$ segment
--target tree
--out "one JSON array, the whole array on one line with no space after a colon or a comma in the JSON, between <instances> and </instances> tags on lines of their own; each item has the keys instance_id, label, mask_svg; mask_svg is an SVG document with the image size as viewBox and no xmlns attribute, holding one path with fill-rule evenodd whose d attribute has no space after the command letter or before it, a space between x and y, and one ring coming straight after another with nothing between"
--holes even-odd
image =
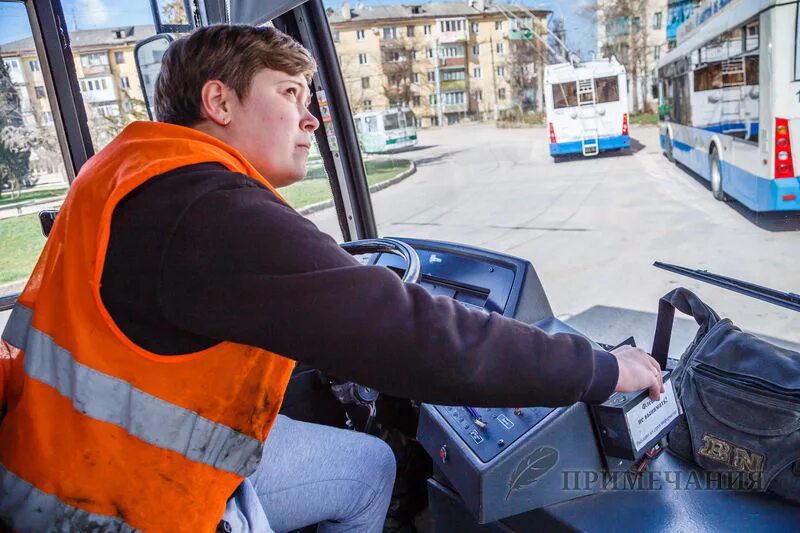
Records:
<instances>
[{"instance_id":1,"label":"tree","mask_svg":"<svg viewBox=\"0 0 800 533\"><path fill-rule=\"evenodd\" d=\"M625 67L628 79L632 81L631 92L633 110L640 109L639 98L640 78L648 76L648 31L647 0L600 0L588 5L587 9L596 13L603 26L598 30L605 32L606 39L601 52L605 56L614 56ZM647 105L645 97L645 111Z\"/></svg>"},{"instance_id":2,"label":"tree","mask_svg":"<svg viewBox=\"0 0 800 533\"><path fill-rule=\"evenodd\" d=\"M513 100L521 112L538 109L535 94L536 85L535 66L537 55L537 43L527 39L516 39L510 41L509 76L509 82Z\"/></svg>"},{"instance_id":3,"label":"tree","mask_svg":"<svg viewBox=\"0 0 800 533\"><path fill-rule=\"evenodd\" d=\"M162 5L160 9L162 22L164 24L187 24L188 21L183 0L170 0Z\"/></svg>"},{"instance_id":4,"label":"tree","mask_svg":"<svg viewBox=\"0 0 800 533\"><path fill-rule=\"evenodd\" d=\"M30 149L29 134L24 126L22 118L22 111L19 97L4 62L0 60L0 195L6 190L11 190L13 195L18 195L23 183L29 176L29 169Z\"/></svg>"},{"instance_id":5,"label":"tree","mask_svg":"<svg viewBox=\"0 0 800 533\"><path fill-rule=\"evenodd\" d=\"M99 115L95 110L90 109L91 118L89 122L89 125L94 145L97 150L101 149L120 133L129 123L139 120L148 120L148 116L144 100L131 97L129 91L122 90L124 97L122 101L124 105L128 106L128 110L121 109L118 114Z\"/></svg>"}]
</instances>

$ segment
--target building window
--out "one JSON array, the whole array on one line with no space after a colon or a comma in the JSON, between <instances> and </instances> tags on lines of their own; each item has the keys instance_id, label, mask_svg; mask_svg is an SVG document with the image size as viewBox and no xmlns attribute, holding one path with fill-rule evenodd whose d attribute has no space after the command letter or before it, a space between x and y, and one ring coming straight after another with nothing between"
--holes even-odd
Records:
<instances>
[{"instance_id":1,"label":"building window","mask_svg":"<svg viewBox=\"0 0 800 533\"><path fill-rule=\"evenodd\" d=\"M446 70L442 72L442 81L459 81L465 79L465 70Z\"/></svg>"},{"instance_id":2,"label":"building window","mask_svg":"<svg viewBox=\"0 0 800 533\"><path fill-rule=\"evenodd\" d=\"M38 60L33 60L29 61L29 67L32 72L39 72L40 70L40 65Z\"/></svg>"},{"instance_id":3,"label":"building window","mask_svg":"<svg viewBox=\"0 0 800 533\"><path fill-rule=\"evenodd\" d=\"M383 38L388 39L396 39L397 37L396 27L384 27L383 30Z\"/></svg>"},{"instance_id":4,"label":"building window","mask_svg":"<svg viewBox=\"0 0 800 533\"><path fill-rule=\"evenodd\" d=\"M80 83L82 91L87 92L106 90L108 87L107 78L102 78L100 79L95 79L81 80Z\"/></svg>"},{"instance_id":5,"label":"building window","mask_svg":"<svg viewBox=\"0 0 800 533\"><path fill-rule=\"evenodd\" d=\"M472 22L471 25L471 32L476 34L479 33L479 23L477 22Z\"/></svg>"},{"instance_id":6,"label":"building window","mask_svg":"<svg viewBox=\"0 0 800 533\"><path fill-rule=\"evenodd\" d=\"M19 63L15 60L4 60L7 70L11 73L19 72Z\"/></svg>"},{"instance_id":7,"label":"building window","mask_svg":"<svg viewBox=\"0 0 800 533\"><path fill-rule=\"evenodd\" d=\"M411 50L411 59L413 60L417 60L418 55L417 50Z\"/></svg>"},{"instance_id":8,"label":"building window","mask_svg":"<svg viewBox=\"0 0 800 533\"><path fill-rule=\"evenodd\" d=\"M118 64L123 64L125 63L125 59L124 52L120 51L116 51L118 52L114 52L115 63Z\"/></svg>"},{"instance_id":9,"label":"building window","mask_svg":"<svg viewBox=\"0 0 800 533\"><path fill-rule=\"evenodd\" d=\"M437 103L437 96L436 94L433 94L429 95L429 104L432 105L436 105Z\"/></svg>"},{"instance_id":10,"label":"building window","mask_svg":"<svg viewBox=\"0 0 800 533\"><path fill-rule=\"evenodd\" d=\"M413 95L412 100L413 102L413 106L418 107L422 106L421 105L421 99L420 95Z\"/></svg>"},{"instance_id":11,"label":"building window","mask_svg":"<svg viewBox=\"0 0 800 533\"><path fill-rule=\"evenodd\" d=\"M104 117L115 116L119 116L119 108L116 103L111 104L100 105L92 108L100 116Z\"/></svg>"},{"instance_id":12,"label":"building window","mask_svg":"<svg viewBox=\"0 0 800 533\"><path fill-rule=\"evenodd\" d=\"M406 35L409 37L414 37L415 35L415 27L413 26L407 26L406 31Z\"/></svg>"},{"instance_id":13,"label":"building window","mask_svg":"<svg viewBox=\"0 0 800 533\"><path fill-rule=\"evenodd\" d=\"M506 92L505 88L502 88L498 89L498 99L501 100L505 100L506 96Z\"/></svg>"},{"instance_id":14,"label":"building window","mask_svg":"<svg viewBox=\"0 0 800 533\"><path fill-rule=\"evenodd\" d=\"M431 33L431 25L425 25L423 29L424 36L425 35L430 35Z\"/></svg>"},{"instance_id":15,"label":"building window","mask_svg":"<svg viewBox=\"0 0 800 533\"><path fill-rule=\"evenodd\" d=\"M504 43L497 43L496 46L496 50L497 54L504 54Z\"/></svg>"},{"instance_id":16,"label":"building window","mask_svg":"<svg viewBox=\"0 0 800 533\"><path fill-rule=\"evenodd\" d=\"M660 57L660 46L654 46L653 49L653 54L654 60L658 60Z\"/></svg>"},{"instance_id":17,"label":"building window","mask_svg":"<svg viewBox=\"0 0 800 533\"><path fill-rule=\"evenodd\" d=\"M444 93L444 101L445 105L456 105L464 103L464 98L465 94L462 90L458 92L450 92Z\"/></svg>"},{"instance_id":18,"label":"building window","mask_svg":"<svg viewBox=\"0 0 800 533\"><path fill-rule=\"evenodd\" d=\"M402 78L399 76L395 75L390 78L390 82L391 86L396 88L400 86Z\"/></svg>"},{"instance_id":19,"label":"building window","mask_svg":"<svg viewBox=\"0 0 800 533\"><path fill-rule=\"evenodd\" d=\"M477 102L481 102L483 99L482 90L477 90L473 92L474 96L474 97Z\"/></svg>"},{"instance_id":20,"label":"building window","mask_svg":"<svg viewBox=\"0 0 800 533\"><path fill-rule=\"evenodd\" d=\"M459 57L464 57L464 52L462 46L445 46L441 48L441 56L446 58Z\"/></svg>"},{"instance_id":21,"label":"building window","mask_svg":"<svg viewBox=\"0 0 800 533\"><path fill-rule=\"evenodd\" d=\"M46 124L52 124L53 122L53 115L51 111L44 111L43 114L43 122Z\"/></svg>"},{"instance_id":22,"label":"building window","mask_svg":"<svg viewBox=\"0 0 800 533\"><path fill-rule=\"evenodd\" d=\"M480 79L481 79L482 75L482 72L480 67L477 67L473 68L473 78Z\"/></svg>"},{"instance_id":23,"label":"building window","mask_svg":"<svg viewBox=\"0 0 800 533\"><path fill-rule=\"evenodd\" d=\"M661 29L662 25L662 13L663 12L659 11L653 14L653 29Z\"/></svg>"},{"instance_id":24,"label":"building window","mask_svg":"<svg viewBox=\"0 0 800 533\"><path fill-rule=\"evenodd\" d=\"M108 57L106 53L92 53L90 54L82 54L80 57L82 67L87 68L102 66L108 65Z\"/></svg>"},{"instance_id":25,"label":"building window","mask_svg":"<svg viewBox=\"0 0 800 533\"><path fill-rule=\"evenodd\" d=\"M126 77L121 77L120 82L120 87L123 89L129 89L130 85L129 78L125 76Z\"/></svg>"},{"instance_id":26,"label":"building window","mask_svg":"<svg viewBox=\"0 0 800 533\"><path fill-rule=\"evenodd\" d=\"M401 57L399 52L397 51L390 51L385 53L385 61L387 62L396 63L401 61Z\"/></svg>"},{"instance_id":27,"label":"building window","mask_svg":"<svg viewBox=\"0 0 800 533\"><path fill-rule=\"evenodd\" d=\"M435 81L435 72L432 71L427 73L427 78L429 83L434 83Z\"/></svg>"},{"instance_id":28,"label":"building window","mask_svg":"<svg viewBox=\"0 0 800 533\"><path fill-rule=\"evenodd\" d=\"M633 30L638 33L641 29L641 18L637 16L633 18Z\"/></svg>"},{"instance_id":29,"label":"building window","mask_svg":"<svg viewBox=\"0 0 800 533\"><path fill-rule=\"evenodd\" d=\"M340 32L338 31L334 31L333 30L332 35L333 42L338 43L340 42Z\"/></svg>"},{"instance_id":30,"label":"building window","mask_svg":"<svg viewBox=\"0 0 800 533\"><path fill-rule=\"evenodd\" d=\"M503 22L501 21L495 21L495 30L502 30L503 26Z\"/></svg>"},{"instance_id":31,"label":"building window","mask_svg":"<svg viewBox=\"0 0 800 533\"><path fill-rule=\"evenodd\" d=\"M364 64L368 64L368 55L365 53L360 53L358 56L359 60L359 64L364 65Z\"/></svg>"},{"instance_id":32,"label":"building window","mask_svg":"<svg viewBox=\"0 0 800 533\"><path fill-rule=\"evenodd\" d=\"M464 28L464 20L445 20L440 22L440 31L445 32L462 31Z\"/></svg>"},{"instance_id":33,"label":"building window","mask_svg":"<svg viewBox=\"0 0 800 533\"><path fill-rule=\"evenodd\" d=\"M412 82L418 84L419 82L419 73L416 73L416 72L412 74Z\"/></svg>"},{"instance_id":34,"label":"building window","mask_svg":"<svg viewBox=\"0 0 800 533\"><path fill-rule=\"evenodd\" d=\"M365 30L361 29L356 31L356 39L359 40L364 40L365 38Z\"/></svg>"},{"instance_id":35,"label":"building window","mask_svg":"<svg viewBox=\"0 0 800 533\"><path fill-rule=\"evenodd\" d=\"M40 99L45 97L46 96L45 89L43 86L35 86L34 89L36 98Z\"/></svg>"},{"instance_id":36,"label":"building window","mask_svg":"<svg viewBox=\"0 0 800 533\"><path fill-rule=\"evenodd\" d=\"M497 69L497 76L502 77L506 76L505 75L505 67L503 66L498 66Z\"/></svg>"},{"instance_id":37,"label":"building window","mask_svg":"<svg viewBox=\"0 0 800 533\"><path fill-rule=\"evenodd\" d=\"M432 59L434 56L433 49L431 48L427 48L426 52L427 58Z\"/></svg>"},{"instance_id":38,"label":"building window","mask_svg":"<svg viewBox=\"0 0 800 533\"><path fill-rule=\"evenodd\" d=\"M364 100L363 104L366 111L371 111L372 109L372 104L371 100Z\"/></svg>"},{"instance_id":39,"label":"building window","mask_svg":"<svg viewBox=\"0 0 800 533\"><path fill-rule=\"evenodd\" d=\"M370 87L370 81L369 77L362 77L361 80L361 87L362 89L366 89Z\"/></svg>"},{"instance_id":40,"label":"building window","mask_svg":"<svg viewBox=\"0 0 800 533\"><path fill-rule=\"evenodd\" d=\"M475 56L479 56L480 54L480 45L478 44L474 44L472 47L472 54Z\"/></svg>"}]
</instances>

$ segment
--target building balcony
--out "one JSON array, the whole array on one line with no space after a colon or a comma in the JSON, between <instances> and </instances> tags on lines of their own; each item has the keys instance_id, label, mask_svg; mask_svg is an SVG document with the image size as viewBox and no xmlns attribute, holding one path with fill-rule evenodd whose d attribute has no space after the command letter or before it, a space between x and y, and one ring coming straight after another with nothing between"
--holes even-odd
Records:
<instances>
[{"instance_id":1,"label":"building balcony","mask_svg":"<svg viewBox=\"0 0 800 533\"><path fill-rule=\"evenodd\" d=\"M468 111L468 106L467 101L463 103L455 104L447 104L443 105L443 113L449 113L464 112Z\"/></svg>"},{"instance_id":2,"label":"building balcony","mask_svg":"<svg viewBox=\"0 0 800 533\"><path fill-rule=\"evenodd\" d=\"M441 90L446 91L465 90L466 86L465 80L443 80L440 82Z\"/></svg>"},{"instance_id":3,"label":"building balcony","mask_svg":"<svg viewBox=\"0 0 800 533\"><path fill-rule=\"evenodd\" d=\"M110 65L106 65L84 66L82 64L82 69L84 76L91 76L105 74L111 74L111 69Z\"/></svg>"},{"instance_id":4,"label":"building balcony","mask_svg":"<svg viewBox=\"0 0 800 533\"><path fill-rule=\"evenodd\" d=\"M440 43L451 43L467 41L468 39L468 34L466 30L462 30L458 31L444 31L438 33L438 38Z\"/></svg>"},{"instance_id":5,"label":"building balcony","mask_svg":"<svg viewBox=\"0 0 800 533\"><path fill-rule=\"evenodd\" d=\"M459 67L463 68L466 63L466 58L462 56L463 57L452 57L440 58L440 67L444 68L451 67Z\"/></svg>"}]
</instances>

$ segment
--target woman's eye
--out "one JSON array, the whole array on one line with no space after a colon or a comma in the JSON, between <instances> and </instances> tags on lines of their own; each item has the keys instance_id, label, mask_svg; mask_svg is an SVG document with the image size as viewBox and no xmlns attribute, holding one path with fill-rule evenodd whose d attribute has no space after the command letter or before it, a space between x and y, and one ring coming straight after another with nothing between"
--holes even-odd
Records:
<instances>
[{"instance_id":1,"label":"woman's eye","mask_svg":"<svg viewBox=\"0 0 800 533\"><path fill-rule=\"evenodd\" d=\"M287 93L293 95L293 96L297 96L297 89L295 88L289 88L287 91Z\"/></svg>"}]
</instances>

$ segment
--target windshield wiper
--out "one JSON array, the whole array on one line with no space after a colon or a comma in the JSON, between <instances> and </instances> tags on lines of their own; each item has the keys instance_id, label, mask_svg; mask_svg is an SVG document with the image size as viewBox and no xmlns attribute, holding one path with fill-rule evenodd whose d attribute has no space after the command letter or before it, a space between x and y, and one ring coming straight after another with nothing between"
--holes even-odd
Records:
<instances>
[{"instance_id":1,"label":"windshield wiper","mask_svg":"<svg viewBox=\"0 0 800 533\"><path fill-rule=\"evenodd\" d=\"M794 293L782 292L774 289L712 273L705 270L695 270L680 266L656 261L653 266L692 278L736 292L777 305L800 312L800 295Z\"/></svg>"}]
</instances>

